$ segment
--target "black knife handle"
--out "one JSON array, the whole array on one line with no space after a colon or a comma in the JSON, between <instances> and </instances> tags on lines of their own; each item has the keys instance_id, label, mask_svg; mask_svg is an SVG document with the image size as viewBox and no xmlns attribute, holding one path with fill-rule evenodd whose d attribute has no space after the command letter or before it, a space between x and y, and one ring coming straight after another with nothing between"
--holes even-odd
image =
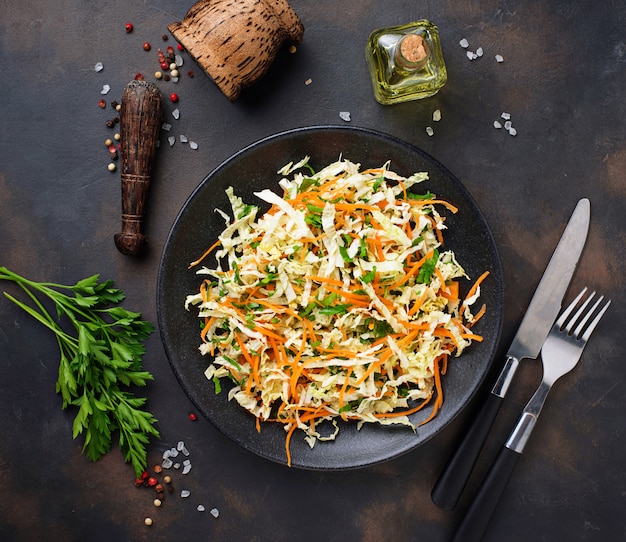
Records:
<instances>
[{"instance_id":1,"label":"black knife handle","mask_svg":"<svg viewBox=\"0 0 626 542\"><path fill-rule=\"evenodd\" d=\"M480 542L487 528L493 514L507 485L513 471L521 454L503 446L491 467L479 490L452 538L451 542Z\"/></svg>"},{"instance_id":2,"label":"black knife handle","mask_svg":"<svg viewBox=\"0 0 626 542\"><path fill-rule=\"evenodd\" d=\"M463 438L448 461L433 489L431 496L434 503L442 509L451 510L456 506L469 478L476 461L503 401L502 397L490 393L484 404Z\"/></svg>"}]
</instances>

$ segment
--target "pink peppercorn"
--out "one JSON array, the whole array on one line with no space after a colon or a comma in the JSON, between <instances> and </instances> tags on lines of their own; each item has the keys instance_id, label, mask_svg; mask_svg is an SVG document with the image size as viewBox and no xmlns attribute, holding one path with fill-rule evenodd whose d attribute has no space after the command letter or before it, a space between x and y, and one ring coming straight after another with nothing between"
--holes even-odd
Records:
<instances>
[{"instance_id":1,"label":"pink peppercorn","mask_svg":"<svg viewBox=\"0 0 626 542\"><path fill-rule=\"evenodd\" d=\"M174 103L178 102L179 98L177 94L176 93L172 93L171 95L170 93L170 100Z\"/></svg>"},{"instance_id":2,"label":"pink peppercorn","mask_svg":"<svg viewBox=\"0 0 626 542\"><path fill-rule=\"evenodd\" d=\"M131 33L133 30L133 24L129 22L130 23L126 23L125 28L126 33Z\"/></svg>"}]
</instances>

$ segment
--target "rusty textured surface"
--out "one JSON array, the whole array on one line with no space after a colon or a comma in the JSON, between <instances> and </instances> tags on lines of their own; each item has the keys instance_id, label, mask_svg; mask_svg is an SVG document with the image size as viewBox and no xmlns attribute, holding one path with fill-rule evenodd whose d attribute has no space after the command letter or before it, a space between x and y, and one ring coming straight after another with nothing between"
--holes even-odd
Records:
<instances>
[{"instance_id":1,"label":"rusty textured surface","mask_svg":"<svg viewBox=\"0 0 626 542\"><path fill-rule=\"evenodd\" d=\"M587 285L614 298L611 311L590 342L579 367L556 386L486 535L485 541L566 540L605 541L626 538L625 376L623 337L625 296L626 106L626 4L616 1L443 1L439 2L291 0L307 31L296 54L280 53L267 75L232 104L188 58L179 84L159 83L166 98L173 89L181 96L178 104L165 103L166 119L177 106L182 116L160 140L143 227L151 242L142 259L119 255L111 238L119 227L119 175L107 172L106 121L114 112L98 108L102 84L112 86L107 102L120 98L123 87L138 71L150 78L157 69L156 50L169 23L181 19L192 4L176 0L129 4L116 1L1 2L0 34L6 74L0 86L0 264L33 279L69 283L95 272L112 279L128 294L127 306L155 322L156 273L163 244L178 210L204 176L234 152L266 135L300 126L343 123L338 112L351 111L351 124L384 131L425 149L455 173L475 197L491 225L502 260L506 290L502 352L506 350L566 221L580 196L591 199L592 221L588 242L569 292ZM160 420L162 440L151 445L151 463L167 448L184 439L190 451L194 470L176 480L176 489L190 489L188 500L173 496L157 511L148 492L133 487L134 474L116 451L94 465L81 456L81 442L71 440L71 413L63 412L54 388L58 358L54 338L5 299L0 299L0 483L0 539L8 541L77 540L351 540L367 542L389 539L447 541L471 496L466 495L455 512L440 511L430 501L430 491L461 429L477 407L473 404L439 436L410 454L378 466L351 472L330 473L289 470L254 456L230 443L205 420L188 421L191 405L174 379L156 332L149 341L145 365L157 378L147 389L150 408ZM441 92L428 100L385 107L375 103L364 58L365 41L373 29L428 17L439 25L449 78ZM523 364L478 466L482 474L541 377L538 364ZM491 126L506 110L519 133L515 138ZM457 42L465 37L484 57L470 62ZM178 140L181 133L199 144L196 152ZM432 122L433 110L441 109L442 121ZM143 526L144 516L154 517L152 528ZM136 28L130 35L123 30L129 20ZM212 506L220 510L219 520L208 514ZM101 73L92 70L98 60L105 65ZM142 50L145 40L152 42L152 52ZM171 148L166 137L178 137Z\"/></svg>"}]
</instances>

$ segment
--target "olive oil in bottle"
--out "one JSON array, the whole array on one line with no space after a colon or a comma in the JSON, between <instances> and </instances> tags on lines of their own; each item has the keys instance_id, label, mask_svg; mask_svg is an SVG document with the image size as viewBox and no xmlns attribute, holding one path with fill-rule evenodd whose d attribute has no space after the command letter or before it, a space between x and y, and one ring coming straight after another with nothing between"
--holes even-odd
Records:
<instances>
[{"instance_id":1,"label":"olive oil in bottle","mask_svg":"<svg viewBox=\"0 0 626 542\"><path fill-rule=\"evenodd\" d=\"M447 79L447 73L441 49L438 28L428 20L420 20L409 24L375 30L370 36L366 48L366 57L372 79L375 97L378 102L385 105L424 98L434 95L443 87Z\"/></svg>"}]
</instances>

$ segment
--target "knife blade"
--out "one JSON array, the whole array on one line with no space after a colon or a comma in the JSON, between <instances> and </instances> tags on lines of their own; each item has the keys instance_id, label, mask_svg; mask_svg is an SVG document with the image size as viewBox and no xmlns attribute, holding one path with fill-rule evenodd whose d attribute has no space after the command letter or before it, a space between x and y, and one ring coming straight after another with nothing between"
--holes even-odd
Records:
<instances>
[{"instance_id":1,"label":"knife blade","mask_svg":"<svg viewBox=\"0 0 626 542\"><path fill-rule=\"evenodd\" d=\"M561 304L577 265L587 238L590 218L590 201L584 197L578 202L557 246L539 283L520 325L507 352L504 365L485 402L446 465L434 487L431 496L434 503L444 509L449 510L455 507L466 485L472 470L515 374L521 360L525 358L536 358L561 308Z\"/></svg>"}]
</instances>

